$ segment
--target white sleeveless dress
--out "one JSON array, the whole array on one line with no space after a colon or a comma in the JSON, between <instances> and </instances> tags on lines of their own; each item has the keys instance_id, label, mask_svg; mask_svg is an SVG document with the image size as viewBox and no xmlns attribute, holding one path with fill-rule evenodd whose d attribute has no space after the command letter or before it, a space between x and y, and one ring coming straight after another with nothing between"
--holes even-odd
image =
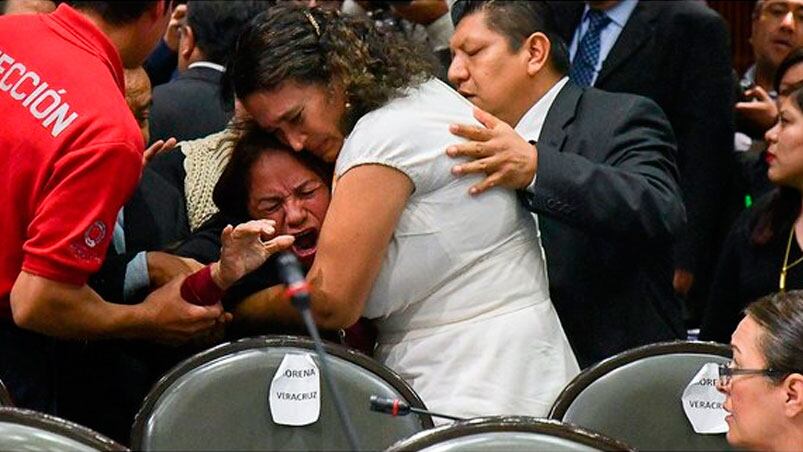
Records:
<instances>
[{"instance_id":1,"label":"white sleeveless dress","mask_svg":"<svg viewBox=\"0 0 803 452\"><path fill-rule=\"evenodd\" d=\"M469 187L479 181L480 177L454 177L449 170L458 162L445 155L445 148L461 140L448 131L449 123L479 123L472 117L472 104L442 82L434 78L361 118L346 140L336 162L336 177L359 165L376 164L392 167L407 175L415 187L397 225L363 315L374 320L380 332L375 356L407 380L431 410L465 417L506 414L544 416L562 388L580 371L549 297L546 269L535 216L521 207L514 191L498 188L472 198L468 193Z\"/></svg>"}]
</instances>

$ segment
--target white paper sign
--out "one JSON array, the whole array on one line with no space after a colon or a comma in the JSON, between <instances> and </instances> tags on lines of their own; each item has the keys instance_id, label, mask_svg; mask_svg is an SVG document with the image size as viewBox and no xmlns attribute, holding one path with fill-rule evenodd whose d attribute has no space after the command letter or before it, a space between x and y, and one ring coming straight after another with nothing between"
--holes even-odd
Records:
<instances>
[{"instance_id":1,"label":"white paper sign","mask_svg":"<svg viewBox=\"0 0 803 452\"><path fill-rule=\"evenodd\" d=\"M320 373L317 365L309 354L286 354L282 361L273 378L269 390L269 402L271 413L274 423L282 425L297 426L310 425L319 419L321 403L320 384Z\"/></svg>"},{"instance_id":2,"label":"white paper sign","mask_svg":"<svg viewBox=\"0 0 803 452\"><path fill-rule=\"evenodd\" d=\"M682 404L686 415L696 433L705 434L718 434L727 432L728 428L725 418L727 413L722 407L725 400L725 395L718 391L716 387L718 376L718 365L714 363L706 363L693 378L684 391L682 397Z\"/></svg>"}]
</instances>

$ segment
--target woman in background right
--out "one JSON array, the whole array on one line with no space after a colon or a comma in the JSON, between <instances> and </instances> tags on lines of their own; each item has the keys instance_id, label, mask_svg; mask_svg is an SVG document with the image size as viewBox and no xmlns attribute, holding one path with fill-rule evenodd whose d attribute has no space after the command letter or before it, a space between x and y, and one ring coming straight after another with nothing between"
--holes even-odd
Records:
<instances>
[{"instance_id":1,"label":"woman in background right","mask_svg":"<svg viewBox=\"0 0 803 452\"><path fill-rule=\"evenodd\" d=\"M803 189L803 114L801 110L803 91L794 88L803 82L803 54L794 51L779 68L775 85L779 90L779 119L777 124L767 132L765 138L769 146L765 154L768 178L778 188L763 197L750 209L745 210L736 221L723 245L702 324L700 339L727 343L732 332L740 320L743 310L750 302L768 294L791 289L803 289L803 218L801 214L801 193Z\"/></svg>"},{"instance_id":2,"label":"woman in background right","mask_svg":"<svg viewBox=\"0 0 803 452\"><path fill-rule=\"evenodd\" d=\"M718 389L726 395L724 407L729 414L726 420L729 427L727 439L732 446L754 450L780 451L803 450L803 291L791 291L767 296L749 305L745 311L746 316L739 324L732 336L733 361L729 365L720 367Z\"/></svg>"}]
</instances>

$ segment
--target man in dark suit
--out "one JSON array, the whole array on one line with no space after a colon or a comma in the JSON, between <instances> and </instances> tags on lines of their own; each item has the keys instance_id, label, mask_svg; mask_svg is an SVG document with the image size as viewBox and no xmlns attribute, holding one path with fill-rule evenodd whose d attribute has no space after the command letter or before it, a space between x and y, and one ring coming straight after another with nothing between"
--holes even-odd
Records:
<instances>
[{"instance_id":1,"label":"man in dark suit","mask_svg":"<svg viewBox=\"0 0 803 452\"><path fill-rule=\"evenodd\" d=\"M68 343L59 346L59 415L97 430L123 443L127 442L131 421L147 392L160 376L186 355L183 349L129 340L102 340L89 343ZM197 271L203 266L192 259L179 257L159 250L190 236L182 194L154 171L146 167L135 192L125 205L114 231L113 242L99 271L90 277L88 284L105 299L118 304L133 304L141 302L150 291L168 283L171 279Z\"/></svg>"},{"instance_id":2,"label":"man in dark suit","mask_svg":"<svg viewBox=\"0 0 803 452\"><path fill-rule=\"evenodd\" d=\"M667 1L609 0L605 1L549 1L558 32L568 45L572 62L571 79L579 84L608 91L637 94L652 99L665 111L675 133L678 151L677 161L689 224L679 237L674 251L675 267L673 286L678 294L689 299L691 309L697 310L704 299L719 245L719 232L727 204L725 200L734 163L731 153L733 146L732 108L733 104L732 74L728 33L724 20L703 2L691 0ZM592 46L595 28L591 24L596 13L602 18L598 38L599 50Z\"/></svg>"},{"instance_id":3,"label":"man in dark suit","mask_svg":"<svg viewBox=\"0 0 803 452\"><path fill-rule=\"evenodd\" d=\"M102 340L89 343L68 343L59 346L59 415L92 428L125 443L133 416L153 383L178 360L174 348L136 341L122 340ZM89 286L110 302L129 305L141 302L150 291L166 284L171 278L190 274L203 266L199 263L160 251L167 245L189 235L182 197L175 188L152 170L145 168L138 187L123 209L122 224L116 225L112 244L100 270L89 278Z\"/></svg>"},{"instance_id":4,"label":"man in dark suit","mask_svg":"<svg viewBox=\"0 0 803 452\"><path fill-rule=\"evenodd\" d=\"M160 250L189 236L189 228L182 194L152 169L145 167L137 187L119 214L114 226L112 244L100 269L89 278L88 285L105 299L113 303L130 305L140 303L151 290L164 285L172 278L190 274L203 266L193 260L171 255ZM58 414L64 417L104 433L124 443L128 441L131 420L150 386L181 357L172 348L128 340L102 340L89 343L65 343L58 346L59 378ZM148 109L151 103L151 86L144 68L124 70L126 103L139 124L144 143L149 140Z\"/></svg>"},{"instance_id":5,"label":"man in dark suit","mask_svg":"<svg viewBox=\"0 0 803 452\"><path fill-rule=\"evenodd\" d=\"M90 286L105 298L115 302L130 304L140 301L150 287L158 287L180 274L190 274L200 268L200 264L195 265L191 262L182 262L179 258L166 256L161 250L178 243L190 235L183 199L180 192L154 171L146 167L140 180L140 184L123 209L121 229L115 232L114 242L100 271L90 278ZM132 281L138 277L133 275L139 269L131 263L136 259L142 259L142 272L140 284L132 286Z\"/></svg>"},{"instance_id":6,"label":"man in dark suit","mask_svg":"<svg viewBox=\"0 0 803 452\"><path fill-rule=\"evenodd\" d=\"M634 346L683 336L681 312L672 290L672 240L684 223L684 211L677 179L674 138L668 122L657 104L643 97L580 88L567 79L568 59L565 47L550 31L544 2L460 1L452 8L456 30L451 42L454 58L448 74L451 82L480 109L475 115L486 127L457 125L452 132L471 140L448 148L450 156L468 156L476 160L457 164L455 174L485 173L489 176L470 190L476 195L494 186L519 189L524 203L539 216L548 269L551 296L581 366L586 366Z\"/></svg>"},{"instance_id":7,"label":"man in dark suit","mask_svg":"<svg viewBox=\"0 0 803 452\"><path fill-rule=\"evenodd\" d=\"M159 287L173 277L183 274L190 274L201 265L189 266L183 264L194 264L175 257L170 258L159 251L186 238L190 234L183 194L149 166L145 166L136 189L119 214L113 232L113 240L103 264L98 272L90 277L90 286L105 298L114 302L130 304L137 303L148 287ZM150 142L148 118L152 100L150 78L142 67L124 70L126 102L139 126L144 142ZM156 143L146 151L146 160L154 153L169 149L176 144L173 139L165 143Z\"/></svg>"},{"instance_id":8,"label":"man in dark suit","mask_svg":"<svg viewBox=\"0 0 803 452\"><path fill-rule=\"evenodd\" d=\"M150 120L151 138L152 142L173 137L180 141L201 138L223 129L231 118L233 110L233 99L224 99L221 95L221 81L227 60L242 29L252 17L267 9L273 2L265 1L196 1L187 2L186 24L181 27L178 55L179 77L172 82L157 86L154 90Z\"/></svg>"}]
</instances>

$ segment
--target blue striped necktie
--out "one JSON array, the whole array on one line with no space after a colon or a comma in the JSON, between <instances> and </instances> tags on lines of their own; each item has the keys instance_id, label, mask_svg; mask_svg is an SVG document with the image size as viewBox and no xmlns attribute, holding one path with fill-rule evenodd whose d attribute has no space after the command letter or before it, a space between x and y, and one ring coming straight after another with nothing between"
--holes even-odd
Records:
<instances>
[{"instance_id":1,"label":"blue striped necktie","mask_svg":"<svg viewBox=\"0 0 803 452\"><path fill-rule=\"evenodd\" d=\"M578 46L572 65L570 73L570 78L577 84L581 86L590 86L599 57L600 49L600 35L602 30L610 23L611 19L603 11L595 9L589 9L587 16L589 21L589 25Z\"/></svg>"}]
</instances>

